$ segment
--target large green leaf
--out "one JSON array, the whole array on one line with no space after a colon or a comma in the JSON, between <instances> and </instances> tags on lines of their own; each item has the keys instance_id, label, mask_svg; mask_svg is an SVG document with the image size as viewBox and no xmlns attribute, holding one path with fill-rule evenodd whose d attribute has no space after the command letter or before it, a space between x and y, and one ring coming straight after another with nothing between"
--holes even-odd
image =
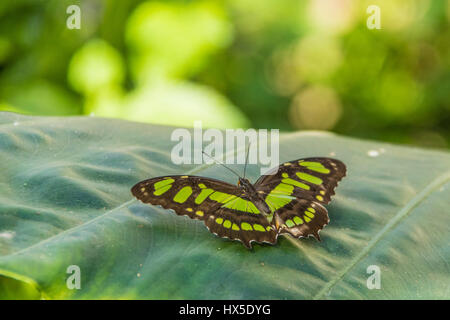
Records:
<instances>
[{"instance_id":1,"label":"large green leaf","mask_svg":"<svg viewBox=\"0 0 450 320\"><path fill-rule=\"evenodd\" d=\"M328 206L331 222L321 233L322 243L311 238L299 240L281 237L277 245L255 245L253 250L247 250L242 244L218 238L208 232L201 222L178 216L161 208L144 205L131 197L130 188L136 181L158 175L189 173L218 178L234 184L236 179L220 166L174 166L170 160L170 134L173 128L89 117L54 118L50 117L27 117L9 113L0 113L0 298L146 298L195 299L333 299L450 298L449 286L450 226L449 203L450 155L444 153L358 140L316 132L283 134L280 138L280 160L285 161L303 157L332 155L348 164L348 175L340 184L333 202ZM81 271L81 289L67 289L67 267L77 264ZM369 290L366 284L368 276L367 267L377 265L381 271L381 289ZM250 177L256 180L259 169L255 166L250 169Z\"/></svg>"}]
</instances>

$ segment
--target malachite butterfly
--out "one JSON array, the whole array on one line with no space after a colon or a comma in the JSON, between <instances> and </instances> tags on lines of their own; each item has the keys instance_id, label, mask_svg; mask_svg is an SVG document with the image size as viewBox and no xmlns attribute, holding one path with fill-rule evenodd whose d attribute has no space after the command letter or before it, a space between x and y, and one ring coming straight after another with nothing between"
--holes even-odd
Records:
<instances>
[{"instance_id":1,"label":"malachite butterfly","mask_svg":"<svg viewBox=\"0 0 450 320\"><path fill-rule=\"evenodd\" d=\"M246 247L251 248L252 242L276 244L279 234L289 234L296 238L313 236L320 241L319 231L330 222L327 210L324 206L330 202L337 184L346 175L346 166L339 160L328 158L307 158L283 163L258 179L254 185L244 178L239 178L237 186L219 180L197 176L183 175L157 177L142 181L133 186L131 190L132 194L142 202L173 210L179 215L186 215L193 219L202 220L210 231L218 236L241 241Z\"/></svg>"}]
</instances>

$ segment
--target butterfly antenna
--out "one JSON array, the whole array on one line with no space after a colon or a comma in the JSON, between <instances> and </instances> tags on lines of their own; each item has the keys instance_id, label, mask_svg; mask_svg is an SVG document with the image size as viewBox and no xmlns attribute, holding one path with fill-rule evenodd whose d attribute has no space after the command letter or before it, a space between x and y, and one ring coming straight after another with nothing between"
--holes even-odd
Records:
<instances>
[{"instance_id":1,"label":"butterfly antenna","mask_svg":"<svg viewBox=\"0 0 450 320\"><path fill-rule=\"evenodd\" d=\"M240 178L240 176L237 172L230 168L226 166L226 165L219 161L215 159L206 153L202 150L202 153L211 159L218 164L219 164L226 168L232 172Z\"/></svg>"},{"instance_id":2,"label":"butterfly antenna","mask_svg":"<svg viewBox=\"0 0 450 320\"><path fill-rule=\"evenodd\" d=\"M251 143L251 141L250 141L248 146L247 149L245 164L244 169L244 173L243 177L245 178L246 174L246 169L248 162L249 155L249 151Z\"/></svg>"}]
</instances>

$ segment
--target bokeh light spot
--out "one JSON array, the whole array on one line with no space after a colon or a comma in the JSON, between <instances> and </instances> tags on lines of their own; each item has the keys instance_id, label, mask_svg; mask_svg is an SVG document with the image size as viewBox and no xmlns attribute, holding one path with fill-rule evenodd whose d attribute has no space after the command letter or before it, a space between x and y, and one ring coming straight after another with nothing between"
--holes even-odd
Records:
<instances>
[{"instance_id":1,"label":"bokeh light spot","mask_svg":"<svg viewBox=\"0 0 450 320\"><path fill-rule=\"evenodd\" d=\"M296 47L291 58L296 60L295 61L297 71L303 79L311 81L318 81L329 78L337 69L341 64L343 59L341 49L338 40L332 37L326 37L320 34L314 34L306 37L302 38Z\"/></svg>"},{"instance_id":2,"label":"bokeh light spot","mask_svg":"<svg viewBox=\"0 0 450 320\"><path fill-rule=\"evenodd\" d=\"M96 39L87 43L74 54L70 63L68 73L68 81L75 90L88 94L94 93L103 87L107 87L111 85L121 83L124 77L123 65L121 55L111 46L105 41Z\"/></svg>"},{"instance_id":3,"label":"bokeh light spot","mask_svg":"<svg viewBox=\"0 0 450 320\"><path fill-rule=\"evenodd\" d=\"M381 109L381 113L385 118L396 119L402 118L406 120L418 110L421 105L422 95L422 91L420 85L409 76L402 72L393 72L384 75L379 84L378 94L377 98L378 102L377 107Z\"/></svg>"},{"instance_id":4,"label":"bokeh light spot","mask_svg":"<svg viewBox=\"0 0 450 320\"><path fill-rule=\"evenodd\" d=\"M201 120L204 127L229 128L233 128L240 127L244 128L249 127L250 124L246 116L227 99L216 91L208 87L184 81L175 81L171 82L161 82L148 87L141 87L126 97L126 114L122 114L124 118L129 120L150 122L161 124L189 127L193 126L195 120Z\"/></svg>"},{"instance_id":5,"label":"bokeh light spot","mask_svg":"<svg viewBox=\"0 0 450 320\"><path fill-rule=\"evenodd\" d=\"M222 7L216 3L207 1L181 3L147 2L139 5L129 19L126 31L126 41L133 55L131 67L134 79L140 84L162 78L182 78L187 75L194 74L204 66L208 56L219 49L227 46L232 39L233 30Z\"/></svg>"},{"instance_id":6,"label":"bokeh light spot","mask_svg":"<svg viewBox=\"0 0 450 320\"><path fill-rule=\"evenodd\" d=\"M305 89L298 93L294 98L290 109L291 121L294 126L301 129L314 129L327 130L331 129L335 126L342 114L342 107L339 98L332 88L321 86L313 86Z\"/></svg>"},{"instance_id":7,"label":"bokeh light spot","mask_svg":"<svg viewBox=\"0 0 450 320\"><path fill-rule=\"evenodd\" d=\"M357 1L351 0L314 0L309 2L307 13L309 22L314 29L323 32L333 34L343 33L351 28L357 21L358 16L357 14L358 5Z\"/></svg>"}]
</instances>

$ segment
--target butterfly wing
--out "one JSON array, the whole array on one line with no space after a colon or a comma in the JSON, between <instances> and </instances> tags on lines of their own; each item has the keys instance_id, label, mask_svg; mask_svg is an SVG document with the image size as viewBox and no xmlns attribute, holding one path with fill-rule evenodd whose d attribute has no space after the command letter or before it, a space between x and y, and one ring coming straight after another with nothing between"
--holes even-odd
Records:
<instances>
[{"instance_id":1,"label":"butterfly wing","mask_svg":"<svg viewBox=\"0 0 450 320\"><path fill-rule=\"evenodd\" d=\"M145 203L160 205L166 209L172 209L179 215L186 215L193 219L202 220L210 231L219 236L242 241L245 246L251 247L251 241L275 243L278 234L263 215L254 205L251 201L243 196L240 188L222 181L198 176L164 176L141 181L131 188L131 192L138 199Z\"/></svg>"},{"instance_id":2,"label":"butterfly wing","mask_svg":"<svg viewBox=\"0 0 450 320\"><path fill-rule=\"evenodd\" d=\"M179 215L186 215L193 219L205 220L210 213L220 207L222 203L240 195L240 190L235 186L218 180L195 176L180 175L178 176L168 176L158 177L142 181L133 186L131 190L132 194L138 199L145 203L155 205L159 205L166 209L172 209Z\"/></svg>"},{"instance_id":3,"label":"butterfly wing","mask_svg":"<svg viewBox=\"0 0 450 320\"><path fill-rule=\"evenodd\" d=\"M279 233L289 233L295 237L305 237L312 235L319 239L319 232L329 221L327 210L323 205L329 203L336 187L338 183L346 174L346 167L341 161L329 158L308 158L287 162L282 164L269 175L262 175L255 184L256 190L264 194L266 202L274 214L275 224L277 226Z\"/></svg>"},{"instance_id":4,"label":"butterfly wing","mask_svg":"<svg viewBox=\"0 0 450 320\"><path fill-rule=\"evenodd\" d=\"M320 240L319 231L330 222L326 208L316 202L304 199L294 199L292 202L285 206L280 208L276 211L280 219L280 225L278 229L279 234L288 233L296 238L305 237L311 235Z\"/></svg>"},{"instance_id":5,"label":"butterfly wing","mask_svg":"<svg viewBox=\"0 0 450 320\"><path fill-rule=\"evenodd\" d=\"M252 242L257 242L262 243L264 242L273 244L277 242L278 232L276 229L252 203L252 202L244 197L237 198L223 205L205 220L205 224L211 232L219 236L235 240L239 240L248 248L252 247Z\"/></svg>"},{"instance_id":6,"label":"butterfly wing","mask_svg":"<svg viewBox=\"0 0 450 320\"><path fill-rule=\"evenodd\" d=\"M346 174L346 167L341 161L329 158L307 158L283 163L278 167L274 169L274 171L260 177L255 184L256 189L265 193L269 193L278 194L276 193L286 194L285 190L292 190L289 196L302 198L306 198L321 204L325 204L329 203L336 187L338 183Z\"/></svg>"}]
</instances>

